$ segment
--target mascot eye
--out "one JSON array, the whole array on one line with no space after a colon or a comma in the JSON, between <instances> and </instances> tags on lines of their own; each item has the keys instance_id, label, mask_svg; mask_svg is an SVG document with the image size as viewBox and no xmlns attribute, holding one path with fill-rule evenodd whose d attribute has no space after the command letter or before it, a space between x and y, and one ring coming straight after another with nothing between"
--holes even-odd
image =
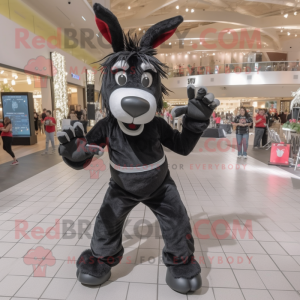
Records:
<instances>
[{"instance_id":1,"label":"mascot eye","mask_svg":"<svg viewBox=\"0 0 300 300\"><path fill-rule=\"evenodd\" d=\"M122 71L120 71L115 74L115 79L118 85L122 86L126 84L127 80L127 76L126 72Z\"/></svg>"},{"instance_id":2,"label":"mascot eye","mask_svg":"<svg viewBox=\"0 0 300 300\"><path fill-rule=\"evenodd\" d=\"M141 82L144 87L150 87L152 84L153 79L151 74L147 72L143 73L141 78Z\"/></svg>"}]
</instances>

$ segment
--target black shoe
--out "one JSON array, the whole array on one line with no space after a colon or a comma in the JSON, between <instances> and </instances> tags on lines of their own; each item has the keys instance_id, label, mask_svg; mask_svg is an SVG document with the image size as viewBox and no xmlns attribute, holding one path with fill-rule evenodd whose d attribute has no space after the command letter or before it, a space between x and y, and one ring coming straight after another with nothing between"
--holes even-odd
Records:
<instances>
[{"instance_id":1,"label":"black shoe","mask_svg":"<svg viewBox=\"0 0 300 300\"><path fill-rule=\"evenodd\" d=\"M103 262L99 261L96 257L93 256L91 250L90 249L83 251L76 263L77 269L76 275L78 280L83 284L93 286L97 286L102 284L108 280L111 276L111 267Z\"/></svg>"},{"instance_id":2,"label":"black shoe","mask_svg":"<svg viewBox=\"0 0 300 300\"><path fill-rule=\"evenodd\" d=\"M189 292L194 292L200 288L201 288L202 284L202 282L201 275L199 274L194 277L190 279L182 278L183 277L177 278L173 277L168 267L166 277L166 282L170 288L177 292L184 294L185 294Z\"/></svg>"},{"instance_id":3,"label":"black shoe","mask_svg":"<svg viewBox=\"0 0 300 300\"><path fill-rule=\"evenodd\" d=\"M109 271L109 273L99 278L93 276L88 274L82 273L78 268L76 273L78 281L85 285L96 286L101 285L107 281L111 276L111 271Z\"/></svg>"}]
</instances>

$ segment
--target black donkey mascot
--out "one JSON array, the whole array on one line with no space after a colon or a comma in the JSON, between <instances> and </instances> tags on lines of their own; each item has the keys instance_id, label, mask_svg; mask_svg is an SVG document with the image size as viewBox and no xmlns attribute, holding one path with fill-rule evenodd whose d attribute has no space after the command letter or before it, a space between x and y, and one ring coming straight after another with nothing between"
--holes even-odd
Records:
<instances>
[{"instance_id":1,"label":"black donkey mascot","mask_svg":"<svg viewBox=\"0 0 300 300\"><path fill-rule=\"evenodd\" d=\"M133 208L141 202L150 208L159 221L165 245L163 252L163 261L167 267L166 283L174 290L181 293L193 292L201 287L200 267L194 258L194 241L188 215L182 202L176 186L170 175L168 164L162 145L179 154L186 156L191 152L209 123L209 118L219 102L202 87L196 95L194 87L188 87L189 105L179 109L175 116L184 113L182 131L173 130L164 119L154 115L161 110L163 103L163 94L167 94L167 89L161 82L162 77L167 77L164 64L157 59L155 48L171 37L183 20L180 15L160 22L149 28L141 39L124 34L116 17L111 11L96 3L93 8L96 16L96 23L101 33L112 46L113 52L103 59L101 64L102 78L101 94L108 117L101 120L85 135L80 122L58 133L60 143L59 152L68 166L78 170L85 168L95 155L102 155L104 147L108 147L111 177L108 189L96 220L90 249L84 251L77 260L77 279L85 285L101 285L111 277L111 268L119 263L124 252L122 244L122 229L127 216Z\"/></svg>"}]
</instances>

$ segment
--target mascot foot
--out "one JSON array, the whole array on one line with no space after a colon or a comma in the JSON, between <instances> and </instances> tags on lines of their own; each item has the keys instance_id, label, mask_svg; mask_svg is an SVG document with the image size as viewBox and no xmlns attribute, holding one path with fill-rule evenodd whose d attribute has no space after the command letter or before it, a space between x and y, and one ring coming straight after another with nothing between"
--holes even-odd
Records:
<instances>
[{"instance_id":1,"label":"mascot foot","mask_svg":"<svg viewBox=\"0 0 300 300\"><path fill-rule=\"evenodd\" d=\"M111 274L110 270L109 273L101 277L95 277L91 275L80 272L82 271L77 270L77 277L78 281L85 285L96 286L101 285L106 282L110 278Z\"/></svg>"},{"instance_id":2,"label":"mascot foot","mask_svg":"<svg viewBox=\"0 0 300 300\"><path fill-rule=\"evenodd\" d=\"M202 284L201 276L199 273L196 275L192 277L188 278L179 277L179 276L174 277L174 271L169 269L171 268L169 266L167 269L166 280L166 282L170 288L180 293L186 294L186 293L190 292L194 292L200 288L201 288Z\"/></svg>"},{"instance_id":3,"label":"mascot foot","mask_svg":"<svg viewBox=\"0 0 300 300\"><path fill-rule=\"evenodd\" d=\"M111 267L99 260L93 256L91 250L85 250L80 256L77 261L76 266L77 264L77 278L82 284L94 286L100 285L107 281L111 275Z\"/></svg>"}]
</instances>

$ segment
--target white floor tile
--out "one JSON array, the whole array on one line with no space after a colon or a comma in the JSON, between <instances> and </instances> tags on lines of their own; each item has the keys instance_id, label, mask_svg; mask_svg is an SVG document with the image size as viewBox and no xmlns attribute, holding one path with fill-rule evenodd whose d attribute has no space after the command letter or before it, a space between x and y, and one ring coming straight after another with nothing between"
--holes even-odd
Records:
<instances>
[{"instance_id":1,"label":"white floor tile","mask_svg":"<svg viewBox=\"0 0 300 300\"><path fill-rule=\"evenodd\" d=\"M249 288L254 289L265 289L265 287L262 281L259 276L255 270L234 270L234 273L238 282L240 287L245 289Z\"/></svg>"},{"instance_id":2,"label":"white floor tile","mask_svg":"<svg viewBox=\"0 0 300 300\"><path fill-rule=\"evenodd\" d=\"M265 285L267 289L272 290L272 289L276 290L276 289L280 288L280 290L293 290L292 286L290 284L281 272L277 271L258 271L258 273L260 277Z\"/></svg>"},{"instance_id":3,"label":"white floor tile","mask_svg":"<svg viewBox=\"0 0 300 300\"><path fill-rule=\"evenodd\" d=\"M158 288L156 284L150 284L134 283L130 283L128 292L126 300L141 300L139 299L147 300L156 300L157 298L157 288Z\"/></svg>"},{"instance_id":4,"label":"white floor tile","mask_svg":"<svg viewBox=\"0 0 300 300\"><path fill-rule=\"evenodd\" d=\"M30 277L25 283L18 291L15 295L17 297L35 298L39 298L42 294L52 279L48 278L44 278L40 277L41 278L34 277Z\"/></svg>"},{"instance_id":5,"label":"white floor tile","mask_svg":"<svg viewBox=\"0 0 300 300\"><path fill-rule=\"evenodd\" d=\"M214 288L215 299L218 300L244 300L243 294L242 293L240 289L236 289Z\"/></svg>"},{"instance_id":6,"label":"white floor tile","mask_svg":"<svg viewBox=\"0 0 300 300\"><path fill-rule=\"evenodd\" d=\"M1 296L13 296L21 287L26 281L29 278L26 276L14 276L8 275L10 276L6 276L0 283L0 288Z\"/></svg>"},{"instance_id":7,"label":"white floor tile","mask_svg":"<svg viewBox=\"0 0 300 300\"><path fill-rule=\"evenodd\" d=\"M176 292L171 289L166 285L159 285L158 288L158 298L156 299L161 300L171 299L174 300L187 300L187 295L181 294Z\"/></svg>"},{"instance_id":8,"label":"white floor tile","mask_svg":"<svg viewBox=\"0 0 300 300\"><path fill-rule=\"evenodd\" d=\"M71 292L76 282L76 279L70 279L54 278L50 283L44 292L41 298L62 300L66 299Z\"/></svg>"},{"instance_id":9,"label":"white floor tile","mask_svg":"<svg viewBox=\"0 0 300 300\"><path fill-rule=\"evenodd\" d=\"M281 299L288 300L300 300L300 294L294 291L274 291L270 290L270 292L274 300L283 300Z\"/></svg>"},{"instance_id":10,"label":"white floor tile","mask_svg":"<svg viewBox=\"0 0 300 300\"><path fill-rule=\"evenodd\" d=\"M273 300L271 295L270 295L269 291L265 290L246 289L242 289L243 294L245 298L245 300Z\"/></svg>"},{"instance_id":11,"label":"white floor tile","mask_svg":"<svg viewBox=\"0 0 300 300\"><path fill-rule=\"evenodd\" d=\"M125 282L108 282L104 284L100 287L100 288L97 295L96 300L108 299L115 300L126 300L127 293L128 291L129 283Z\"/></svg>"}]
</instances>

